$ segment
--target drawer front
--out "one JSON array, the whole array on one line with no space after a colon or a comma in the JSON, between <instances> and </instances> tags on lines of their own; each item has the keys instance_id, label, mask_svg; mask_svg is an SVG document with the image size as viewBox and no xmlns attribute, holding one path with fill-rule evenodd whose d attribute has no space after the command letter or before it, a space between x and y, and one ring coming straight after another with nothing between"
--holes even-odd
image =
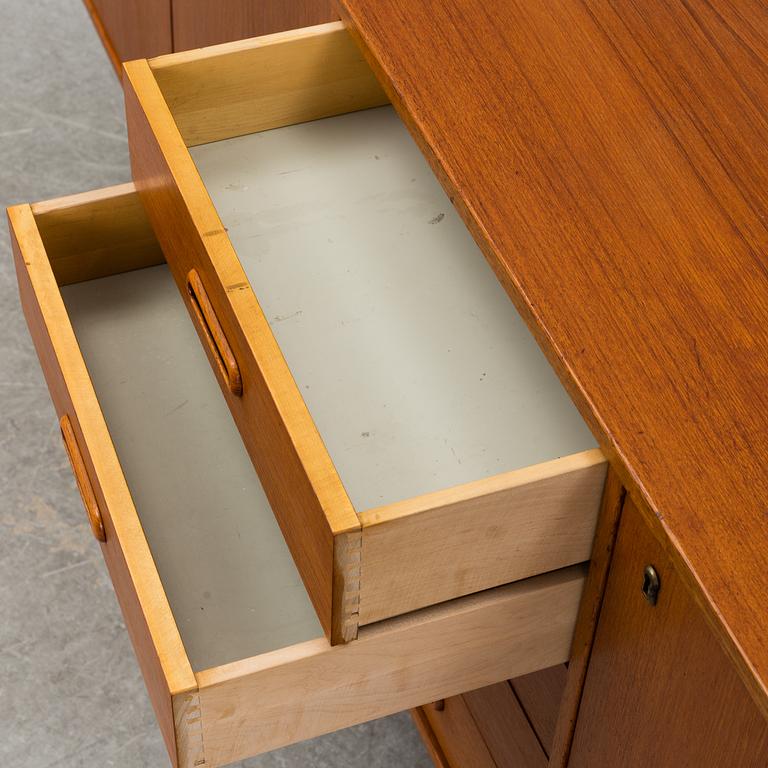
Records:
<instances>
[{"instance_id":1,"label":"drawer front","mask_svg":"<svg viewBox=\"0 0 768 768\"><path fill-rule=\"evenodd\" d=\"M158 551L142 525L60 291L60 284L85 281L163 262L143 214L140 202L131 185L123 187L33 206L21 205L8 211L23 307L59 417L66 417L72 429L73 464L82 460L81 486L91 491L103 525L105 542L101 545L173 764L183 766L222 765L298 741L563 662L567 658L584 578L584 568L574 566L362 628L356 641L332 647L323 636L215 667L192 668L181 634L151 551ZM207 539L194 543L216 561L228 555Z\"/></svg>"},{"instance_id":2,"label":"drawer front","mask_svg":"<svg viewBox=\"0 0 768 768\"><path fill-rule=\"evenodd\" d=\"M588 560L607 466L599 450L589 450L372 509L355 510L190 154L191 146L360 110L388 101L343 27L331 24L126 65L125 85L132 170L139 191L252 460L327 636L335 645L356 638L359 627L451 599ZM202 287L210 317L203 319L189 288L191 278Z\"/></svg>"},{"instance_id":3,"label":"drawer front","mask_svg":"<svg viewBox=\"0 0 768 768\"><path fill-rule=\"evenodd\" d=\"M241 370L243 391L236 396L222 379L222 389L326 633L336 641L348 640L356 634L356 599L359 582L360 523L341 484L280 351L197 172L153 74L146 62L132 62L126 67L125 89L133 176L174 275L188 303L187 279L192 270L198 272L213 309ZM231 65L219 68L209 90L226 94L242 86L247 66L260 66L260 51L245 50L237 63L238 79ZM242 109L233 109L232 103L210 111L204 120L215 137L224 129L206 122L212 119L243 120L252 110L269 112L269 103L243 104L243 97L232 97ZM372 76L358 63L363 73L350 79L349 93L369 93L370 104L381 98ZM351 43L334 55L339 69L354 68L359 57ZM309 58L327 54L312 36L298 40ZM299 78L306 76L299 58L287 53L280 62ZM315 118L334 111L318 96L318 106L308 114ZM218 364L200 326L196 325L213 366ZM196 122L177 118L181 126L195 131ZM298 117L292 113L274 118L273 123ZM351 97L335 94L342 105ZM203 138L192 132L191 141Z\"/></svg>"},{"instance_id":4,"label":"drawer front","mask_svg":"<svg viewBox=\"0 0 768 768\"><path fill-rule=\"evenodd\" d=\"M77 479L91 489L101 517L105 539L101 547L169 754L176 760L173 696L197 688L164 594L62 299L54 269L63 283L102 276L126 263L118 245L113 263L108 245L115 242L133 244L136 263L143 265L162 262L162 255L151 234L132 186L35 206L21 205L8 210L11 238L22 306L58 417L71 426L72 439L66 448L74 454L73 463L82 461L85 477ZM85 243L77 259L78 240Z\"/></svg>"}]
</instances>

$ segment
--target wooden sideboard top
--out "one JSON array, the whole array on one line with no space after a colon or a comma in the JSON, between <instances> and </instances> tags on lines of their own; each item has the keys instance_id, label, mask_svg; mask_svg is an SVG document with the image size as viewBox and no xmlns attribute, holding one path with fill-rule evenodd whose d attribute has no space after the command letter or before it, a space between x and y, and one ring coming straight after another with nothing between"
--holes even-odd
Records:
<instances>
[{"instance_id":1,"label":"wooden sideboard top","mask_svg":"<svg viewBox=\"0 0 768 768\"><path fill-rule=\"evenodd\" d=\"M759 704L768 713L768 301L768 6L755 0L558 0L508 0L483 4L472 0L342 0L343 16L487 256L657 534L668 545Z\"/></svg>"}]
</instances>

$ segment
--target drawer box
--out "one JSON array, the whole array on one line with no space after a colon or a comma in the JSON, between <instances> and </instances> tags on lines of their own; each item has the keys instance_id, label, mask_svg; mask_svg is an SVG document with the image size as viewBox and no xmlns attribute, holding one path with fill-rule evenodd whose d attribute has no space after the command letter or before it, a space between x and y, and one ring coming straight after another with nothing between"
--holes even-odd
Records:
<instances>
[{"instance_id":1,"label":"drawer box","mask_svg":"<svg viewBox=\"0 0 768 768\"><path fill-rule=\"evenodd\" d=\"M567 657L584 576L583 566L573 566L362 628L356 641L331 647L324 635L263 491L217 387L132 185L8 210L22 305L61 424L70 459L94 530L98 537L171 759L179 766L214 766L564 661Z\"/></svg>"},{"instance_id":2,"label":"drawer box","mask_svg":"<svg viewBox=\"0 0 768 768\"><path fill-rule=\"evenodd\" d=\"M127 64L124 77L133 177L176 281L188 305L224 393L325 632L334 644L355 638L360 626L588 559L607 465L588 431L343 27L327 25Z\"/></svg>"}]
</instances>

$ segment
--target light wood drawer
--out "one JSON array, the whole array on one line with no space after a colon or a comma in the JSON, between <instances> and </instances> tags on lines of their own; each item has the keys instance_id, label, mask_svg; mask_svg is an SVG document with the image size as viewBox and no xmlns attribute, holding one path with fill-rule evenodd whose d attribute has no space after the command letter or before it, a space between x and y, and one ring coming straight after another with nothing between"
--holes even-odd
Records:
<instances>
[{"instance_id":1,"label":"light wood drawer","mask_svg":"<svg viewBox=\"0 0 768 768\"><path fill-rule=\"evenodd\" d=\"M585 571L578 565L364 627L355 642L334 646L328 644L262 489L209 368L133 187L129 186L8 210L22 304L68 445L80 489L98 534L104 533L101 546L172 762L182 766L215 766L566 660Z\"/></svg>"},{"instance_id":2,"label":"light wood drawer","mask_svg":"<svg viewBox=\"0 0 768 768\"><path fill-rule=\"evenodd\" d=\"M127 64L124 79L133 177L246 445L325 632L334 644L355 638L360 626L588 559L607 466L595 442L391 106L342 25L331 24Z\"/></svg>"}]
</instances>

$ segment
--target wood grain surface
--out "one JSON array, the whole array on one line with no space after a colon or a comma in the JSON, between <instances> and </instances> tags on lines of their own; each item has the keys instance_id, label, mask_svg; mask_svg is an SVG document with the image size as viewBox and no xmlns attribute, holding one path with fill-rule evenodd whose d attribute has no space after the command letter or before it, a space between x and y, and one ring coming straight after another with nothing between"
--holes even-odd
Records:
<instances>
[{"instance_id":1,"label":"wood grain surface","mask_svg":"<svg viewBox=\"0 0 768 768\"><path fill-rule=\"evenodd\" d=\"M411 713L414 724L435 767L436 768L451 768L442 746L438 737L431 725L425 711L426 707L418 707L411 709Z\"/></svg>"},{"instance_id":2,"label":"wood grain surface","mask_svg":"<svg viewBox=\"0 0 768 768\"><path fill-rule=\"evenodd\" d=\"M339 21L311 28L287 32L153 59L150 66L186 145L191 146L385 104L388 100L360 52Z\"/></svg>"},{"instance_id":3,"label":"wood grain surface","mask_svg":"<svg viewBox=\"0 0 768 768\"><path fill-rule=\"evenodd\" d=\"M570 757L568 768L591 768L605 766L672 768L707 766L730 766L742 768L764 768L768 763L768 725L681 580L661 545L654 539L634 505L629 501L625 506ZM658 571L661 586L656 606L649 605L641 590L644 567L650 564Z\"/></svg>"},{"instance_id":4,"label":"wood grain surface","mask_svg":"<svg viewBox=\"0 0 768 768\"><path fill-rule=\"evenodd\" d=\"M58 417L67 416L99 509L106 539L101 547L163 737L174 765L178 764L177 741L173 713L173 696L196 690L197 684L161 583L65 307L32 208L26 204L7 209L22 306ZM124 223L118 221L123 205L110 206L110 194L77 195L77 200L100 219L103 209L112 208L116 215L116 232L126 232ZM125 186L112 189L117 200L126 194ZM73 202L62 198L59 203L63 209L72 208ZM137 234L143 238L144 227L140 227Z\"/></svg>"},{"instance_id":5,"label":"wood grain surface","mask_svg":"<svg viewBox=\"0 0 768 768\"><path fill-rule=\"evenodd\" d=\"M626 494L616 472L611 468L608 472L586 581L579 608L579 612L571 649L566 678L558 714L548 750L551 768L563 768L567 766L569 753L578 716L583 690L608 578L621 514Z\"/></svg>"},{"instance_id":6,"label":"wood grain surface","mask_svg":"<svg viewBox=\"0 0 768 768\"><path fill-rule=\"evenodd\" d=\"M427 705L419 709L426 721L437 744L436 750L443 757L445 768L459 768L470 765L474 768L497 768L493 758L480 730L479 725L473 717L462 695L457 695ZM509 710L505 710L504 714L510 716ZM443 768L440 763L436 763L439 768Z\"/></svg>"},{"instance_id":7,"label":"wood grain surface","mask_svg":"<svg viewBox=\"0 0 768 768\"><path fill-rule=\"evenodd\" d=\"M331 0L172 0L172 11L174 50L179 51L319 24L337 19L338 15Z\"/></svg>"},{"instance_id":8,"label":"wood grain surface","mask_svg":"<svg viewBox=\"0 0 768 768\"><path fill-rule=\"evenodd\" d=\"M58 285L61 286L164 263L165 259L133 184L128 183L112 187L40 202L31 206L40 236L44 242L46 253Z\"/></svg>"},{"instance_id":9,"label":"wood grain surface","mask_svg":"<svg viewBox=\"0 0 768 768\"><path fill-rule=\"evenodd\" d=\"M118 77L121 77L121 62L137 58L150 57L172 52L173 48L171 18L171 0L84 0L84 4L91 18Z\"/></svg>"},{"instance_id":10,"label":"wood grain surface","mask_svg":"<svg viewBox=\"0 0 768 768\"><path fill-rule=\"evenodd\" d=\"M191 312L186 284L188 272L194 267L205 282L208 297L239 366L242 378L242 396L235 396L224 383L222 389L326 634L337 642L352 639L357 628L355 607L360 581L341 564L346 562L339 550L356 550L336 540L337 535L360 531L360 525L260 307L252 291L146 60L125 64L124 85L132 170L136 185L178 286ZM217 364L206 345L206 351L213 366ZM339 612L338 607L349 607L349 613Z\"/></svg>"},{"instance_id":11,"label":"wood grain surface","mask_svg":"<svg viewBox=\"0 0 768 768\"><path fill-rule=\"evenodd\" d=\"M468 0L409 2L405 0L341 0L342 15L500 278L530 326L658 536L683 567L682 574L768 715L768 477L764 468L768 447L768 205L768 5L750 0L685 1L521 0L483 4Z\"/></svg>"},{"instance_id":12,"label":"wood grain surface","mask_svg":"<svg viewBox=\"0 0 768 768\"><path fill-rule=\"evenodd\" d=\"M568 674L568 666L562 664L513 679L509 682L527 717L545 753L551 758L551 750Z\"/></svg>"},{"instance_id":13,"label":"wood grain surface","mask_svg":"<svg viewBox=\"0 0 768 768\"><path fill-rule=\"evenodd\" d=\"M527 714L508 681L503 681L492 686L464 693L462 697L473 719L477 724L497 768L547 768L547 757ZM474 764L469 762L458 764L457 768Z\"/></svg>"},{"instance_id":14,"label":"wood grain surface","mask_svg":"<svg viewBox=\"0 0 768 768\"><path fill-rule=\"evenodd\" d=\"M548 764L548 751L566 677L566 666L561 664L425 705L411 711L414 721L437 768L545 768Z\"/></svg>"},{"instance_id":15,"label":"wood grain surface","mask_svg":"<svg viewBox=\"0 0 768 768\"><path fill-rule=\"evenodd\" d=\"M361 629L357 641L331 647L323 637L197 673L207 766L221 765L301 740L504 680L566 661L585 573L583 566L574 566L459 599Z\"/></svg>"},{"instance_id":16,"label":"wood grain surface","mask_svg":"<svg viewBox=\"0 0 768 768\"><path fill-rule=\"evenodd\" d=\"M606 474L606 463L600 450L593 449L366 511L359 515L362 525L362 559L359 610L360 625L367 624L460 596L589 560Z\"/></svg>"}]
</instances>

